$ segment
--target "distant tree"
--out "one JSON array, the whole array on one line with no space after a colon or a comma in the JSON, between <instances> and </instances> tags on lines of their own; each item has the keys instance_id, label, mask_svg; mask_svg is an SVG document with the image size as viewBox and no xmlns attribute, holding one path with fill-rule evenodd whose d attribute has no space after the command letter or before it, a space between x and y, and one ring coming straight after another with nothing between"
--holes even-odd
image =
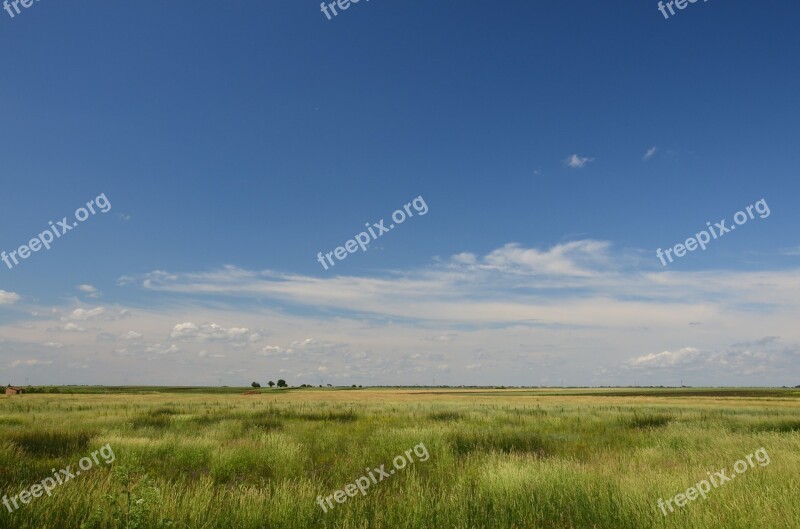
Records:
<instances>
[{"instance_id":1,"label":"distant tree","mask_svg":"<svg viewBox=\"0 0 800 529\"><path fill-rule=\"evenodd\" d=\"M274 387L275 385L276 384L272 381L269 381L268 384L270 388Z\"/></svg>"},{"instance_id":2,"label":"distant tree","mask_svg":"<svg viewBox=\"0 0 800 529\"><path fill-rule=\"evenodd\" d=\"M354 385L353 383L352 388L356 388L357 387L355 383Z\"/></svg>"},{"instance_id":3,"label":"distant tree","mask_svg":"<svg viewBox=\"0 0 800 529\"><path fill-rule=\"evenodd\" d=\"M280 387L289 387L284 379L279 379L277 383L277 386Z\"/></svg>"},{"instance_id":4,"label":"distant tree","mask_svg":"<svg viewBox=\"0 0 800 529\"><path fill-rule=\"evenodd\" d=\"M259 383L254 381L251 385L254 388L259 388L261 387Z\"/></svg>"}]
</instances>

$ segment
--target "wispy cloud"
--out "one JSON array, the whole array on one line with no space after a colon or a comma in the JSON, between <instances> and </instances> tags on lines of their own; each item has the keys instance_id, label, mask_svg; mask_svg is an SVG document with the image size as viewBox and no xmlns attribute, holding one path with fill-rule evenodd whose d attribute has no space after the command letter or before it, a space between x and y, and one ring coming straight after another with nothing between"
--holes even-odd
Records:
<instances>
[{"instance_id":1,"label":"wispy cloud","mask_svg":"<svg viewBox=\"0 0 800 529\"><path fill-rule=\"evenodd\" d=\"M548 250L541 250L522 247L518 244L510 243L488 254L482 261L482 267L501 271L505 273L515 273L558 276L590 276L596 273L591 267L598 265L606 265L609 261L607 253L610 243L602 241L585 240L556 245Z\"/></svg>"},{"instance_id":2,"label":"wispy cloud","mask_svg":"<svg viewBox=\"0 0 800 529\"><path fill-rule=\"evenodd\" d=\"M643 160L647 161L655 155L658 149L654 146L647 150L643 157Z\"/></svg>"},{"instance_id":3,"label":"wispy cloud","mask_svg":"<svg viewBox=\"0 0 800 529\"><path fill-rule=\"evenodd\" d=\"M10 363L8 367L14 368L18 367L23 366L31 367L41 365L48 365L54 363L50 360L29 359L25 360L15 360Z\"/></svg>"},{"instance_id":4,"label":"wispy cloud","mask_svg":"<svg viewBox=\"0 0 800 529\"><path fill-rule=\"evenodd\" d=\"M800 275L797 270L749 271L664 271L636 260L636 254L597 240L578 240L535 249L512 242L484 253L462 252L420 267L373 276L313 276L233 267L183 273L156 271L130 279L130 288L143 288L142 296L157 294L147 308L110 305L37 307L35 316L0 325L0 359L30 358L51 350L42 345L42 332L52 332L52 342L64 344L51 367L54 376L71 365L89 365L107 377L140 377L142 383L240 383L255 371L309 383L322 378L350 383L428 383L433 372L442 383L486 383L490 380L531 385L564 378L568 383L629 383L629 374L637 371L637 381L665 370L678 374L694 372L694 365L725 361L754 373L746 383L787 381L791 356L780 355L759 372L757 353L776 345L768 338L780 335L786 344L800 343L800 332L794 324L800 313ZM727 372L711 369L704 373L706 384L720 383Z\"/></svg>"},{"instance_id":5,"label":"wispy cloud","mask_svg":"<svg viewBox=\"0 0 800 529\"><path fill-rule=\"evenodd\" d=\"M697 348L691 347L685 347L675 351L664 351L657 353L650 353L631 359L627 364L634 367L669 367L681 364L696 364L699 358L702 354Z\"/></svg>"}]
</instances>

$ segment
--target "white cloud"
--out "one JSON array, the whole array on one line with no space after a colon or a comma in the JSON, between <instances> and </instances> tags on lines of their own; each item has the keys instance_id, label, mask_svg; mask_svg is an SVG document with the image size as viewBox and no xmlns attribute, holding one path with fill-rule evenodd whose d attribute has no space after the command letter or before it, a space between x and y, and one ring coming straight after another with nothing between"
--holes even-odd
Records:
<instances>
[{"instance_id":1,"label":"white cloud","mask_svg":"<svg viewBox=\"0 0 800 529\"><path fill-rule=\"evenodd\" d=\"M605 384L642 382L651 374L653 383L677 383L685 372L707 384L789 384L800 363L800 354L782 352L800 341L796 321L800 313L800 274L796 269L758 271L713 270L700 272L661 269L654 257L652 266L604 241L583 240L533 248L511 243L482 253L463 252L416 269L387 272L378 277L335 275L309 276L226 267L215 270L176 274L159 271L137 279L156 300L148 309L105 306L104 313L91 306L31 307L29 318L0 323L0 353L5 358L47 356L41 333L55 325L74 334L52 336L53 343L64 342L58 361L91 366L96 383L121 382L180 384L250 383L254 371L274 379L279 368L317 378L317 366L328 368L323 378L345 383L430 383L432 371L438 383L531 384L545 379L572 384ZM775 335L789 346L777 347ZM93 332L81 336L82 326ZM269 321L270 330L259 328Z\"/></svg>"},{"instance_id":2,"label":"white cloud","mask_svg":"<svg viewBox=\"0 0 800 529\"><path fill-rule=\"evenodd\" d=\"M45 347L57 349L60 349L64 347L63 343L49 341L42 344Z\"/></svg>"},{"instance_id":3,"label":"white cloud","mask_svg":"<svg viewBox=\"0 0 800 529\"><path fill-rule=\"evenodd\" d=\"M451 260L456 263L469 265L473 264L477 264L477 258L475 254L471 253L463 252L465 253L460 253L455 255L451 257Z\"/></svg>"},{"instance_id":4,"label":"white cloud","mask_svg":"<svg viewBox=\"0 0 800 529\"><path fill-rule=\"evenodd\" d=\"M287 347L276 345L268 345L262 348L259 354L263 356L282 356L285 358L291 358L299 360L303 359L308 360L333 353L340 353L350 350L345 344L340 343L320 342L316 341L312 338L308 338L301 340L294 340Z\"/></svg>"},{"instance_id":5,"label":"white cloud","mask_svg":"<svg viewBox=\"0 0 800 529\"><path fill-rule=\"evenodd\" d=\"M654 146L650 148L649 148L644 155L643 158L645 161L648 160L656 154L657 150L658 149Z\"/></svg>"},{"instance_id":6,"label":"white cloud","mask_svg":"<svg viewBox=\"0 0 800 529\"><path fill-rule=\"evenodd\" d=\"M0 305L9 305L13 304L17 302L21 299L19 295L13 292L10 292L0 289Z\"/></svg>"},{"instance_id":7,"label":"white cloud","mask_svg":"<svg viewBox=\"0 0 800 529\"><path fill-rule=\"evenodd\" d=\"M68 323L63 326L62 330L64 331L71 332L78 332L82 333L87 331L83 328L74 323Z\"/></svg>"},{"instance_id":8,"label":"white cloud","mask_svg":"<svg viewBox=\"0 0 800 529\"><path fill-rule=\"evenodd\" d=\"M35 359L30 359L26 360L16 360L12 361L9 365L12 369L21 366L26 366L31 367L39 365L48 365L54 363L48 360L46 361Z\"/></svg>"},{"instance_id":9,"label":"white cloud","mask_svg":"<svg viewBox=\"0 0 800 529\"><path fill-rule=\"evenodd\" d=\"M144 350L147 353L152 353L160 355L170 354L179 352L180 348L175 344L167 345L163 345L160 343L156 343L151 345L147 345Z\"/></svg>"},{"instance_id":10,"label":"white cloud","mask_svg":"<svg viewBox=\"0 0 800 529\"><path fill-rule=\"evenodd\" d=\"M774 336L768 336L760 339L742 342L718 350L702 349L694 347L685 347L679 350L648 354L633 358L624 364L624 368L649 375L668 374L693 377L713 375L729 378L748 376L762 376L772 384L787 371L796 372L800 359L800 346L777 348L774 344L778 338Z\"/></svg>"},{"instance_id":11,"label":"white cloud","mask_svg":"<svg viewBox=\"0 0 800 529\"><path fill-rule=\"evenodd\" d=\"M93 308L87 308L81 307L70 310L65 310L57 308L50 309L52 313L63 315L59 318L63 322L78 321L85 322L114 321L132 316L130 310L125 308L107 308L102 306L98 306Z\"/></svg>"},{"instance_id":12,"label":"white cloud","mask_svg":"<svg viewBox=\"0 0 800 529\"><path fill-rule=\"evenodd\" d=\"M70 320L77 321L87 321L99 318L105 314L106 310L104 307L97 307L89 310L80 308L74 310L68 315L62 318L62 321L66 321Z\"/></svg>"},{"instance_id":13,"label":"white cloud","mask_svg":"<svg viewBox=\"0 0 800 529\"><path fill-rule=\"evenodd\" d=\"M439 342L449 342L454 340L458 335L454 333L445 333L447 334L437 335L439 336L434 336L431 340Z\"/></svg>"},{"instance_id":14,"label":"white cloud","mask_svg":"<svg viewBox=\"0 0 800 529\"><path fill-rule=\"evenodd\" d=\"M274 346L268 345L262 348L261 354L266 356L273 355L291 354L299 350L303 350L313 343L313 338L308 338L301 341L297 340L292 342L288 347Z\"/></svg>"},{"instance_id":15,"label":"white cloud","mask_svg":"<svg viewBox=\"0 0 800 529\"><path fill-rule=\"evenodd\" d=\"M215 323L204 323L200 325L190 322L185 322L174 326L170 334L171 339L189 342L224 342L235 347L243 347L250 343L254 343L262 339L262 334L258 332L250 332L249 328L241 327L234 327L226 328Z\"/></svg>"},{"instance_id":16,"label":"white cloud","mask_svg":"<svg viewBox=\"0 0 800 529\"><path fill-rule=\"evenodd\" d=\"M204 358L208 357L209 358L224 358L227 356L226 355L218 353L210 353L205 350L203 350L197 353L198 358L199 357Z\"/></svg>"},{"instance_id":17,"label":"white cloud","mask_svg":"<svg viewBox=\"0 0 800 529\"><path fill-rule=\"evenodd\" d=\"M88 284L81 284L75 288L85 293L88 297L92 298L96 298L100 296L100 292L93 286Z\"/></svg>"},{"instance_id":18,"label":"white cloud","mask_svg":"<svg viewBox=\"0 0 800 529\"><path fill-rule=\"evenodd\" d=\"M697 348L691 347L685 347L676 351L665 351L658 353L651 353L634 358L629 361L629 365L636 367L669 367L682 364L697 362L698 358L701 354Z\"/></svg>"},{"instance_id":19,"label":"white cloud","mask_svg":"<svg viewBox=\"0 0 800 529\"><path fill-rule=\"evenodd\" d=\"M582 168L588 163L594 161L594 158L586 157L582 157L576 154L572 154L566 161L567 165L572 168Z\"/></svg>"},{"instance_id":20,"label":"white cloud","mask_svg":"<svg viewBox=\"0 0 800 529\"><path fill-rule=\"evenodd\" d=\"M585 276L595 275L594 271L583 265L595 265L608 262L607 250L610 244L601 241L584 240L557 245L546 251L535 249L524 248L517 244L510 243L492 252L483 259L484 266L495 268L507 273L544 274L548 275Z\"/></svg>"},{"instance_id":21,"label":"white cloud","mask_svg":"<svg viewBox=\"0 0 800 529\"><path fill-rule=\"evenodd\" d=\"M450 260L412 272L390 274L384 278L339 276L319 277L282 274L270 271L254 272L231 267L209 272L156 277L148 276L148 289L180 296L186 294L266 300L270 303L330 310L348 318L357 314L384 319L401 318L434 324L459 323L475 325L525 323L537 321L541 324L607 326L611 328L670 325L678 320L683 329L688 321L712 322L723 312L759 303L769 307L786 306L790 313L797 310L796 300L800 290L800 277L795 271L749 272L720 272L641 271L619 268L620 263L636 263L618 249L611 260L608 242L587 240L560 244L547 249L524 248L510 243L481 258Z\"/></svg>"}]
</instances>

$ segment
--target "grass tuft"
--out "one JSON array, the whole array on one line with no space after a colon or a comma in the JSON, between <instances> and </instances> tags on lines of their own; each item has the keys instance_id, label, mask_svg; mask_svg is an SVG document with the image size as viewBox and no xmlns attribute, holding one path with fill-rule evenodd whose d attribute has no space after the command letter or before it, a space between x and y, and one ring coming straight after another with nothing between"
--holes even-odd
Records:
<instances>
[{"instance_id":1,"label":"grass tuft","mask_svg":"<svg viewBox=\"0 0 800 529\"><path fill-rule=\"evenodd\" d=\"M76 453L85 452L89 445L89 441L94 437L94 433L87 431L63 431L43 430L39 431L15 432L6 434L6 438L26 454L36 457L62 457Z\"/></svg>"},{"instance_id":2,"label":"grass tuft","mask_svg":"<svg viewBox=\"0 0 800 529\"><path fill-rule=\"evenodd\" d=\"M627 427L642 430L646 430L660 428L666 426L675 420L674 416L667 414L651 414L653 413L640 414L634 413L633 417L626 417L622 419L622 423Z\"/></svg>"}]
</instances>

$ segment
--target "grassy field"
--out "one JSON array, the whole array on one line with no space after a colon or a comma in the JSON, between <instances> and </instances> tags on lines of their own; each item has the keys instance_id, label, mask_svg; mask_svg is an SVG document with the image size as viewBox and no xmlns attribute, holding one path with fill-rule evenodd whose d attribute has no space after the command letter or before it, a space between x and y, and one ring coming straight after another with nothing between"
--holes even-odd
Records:
<instances>
[{"instance_id":1,"label":"grassy field","mask_svg":"<svg viewBox=\"0 0 800 529\"><path fill-rule=\"evenodd\" d=\"M800 528L800 390L596 389L548 389L534 390L346 389L266 390L245 396L243 388L209 391L172 388L99 389L61 388L65 393L0 397L0 493L12 497L69 465L74 473L80 459L108 444L113 450L113 463L101 459L88 470L11 513L0 505L0 527L21 529L64 528L338 528L507 528ZM707 477L707 472L733 468L735 462L763 447L769 455L769 465L757 465L665 517L657 505L659 498L672 498ZM381 465L392 468L392 459L423 443L430 458L415 461L367 490L324 512L317 502Z\"/></svg>"}]
</instances>

